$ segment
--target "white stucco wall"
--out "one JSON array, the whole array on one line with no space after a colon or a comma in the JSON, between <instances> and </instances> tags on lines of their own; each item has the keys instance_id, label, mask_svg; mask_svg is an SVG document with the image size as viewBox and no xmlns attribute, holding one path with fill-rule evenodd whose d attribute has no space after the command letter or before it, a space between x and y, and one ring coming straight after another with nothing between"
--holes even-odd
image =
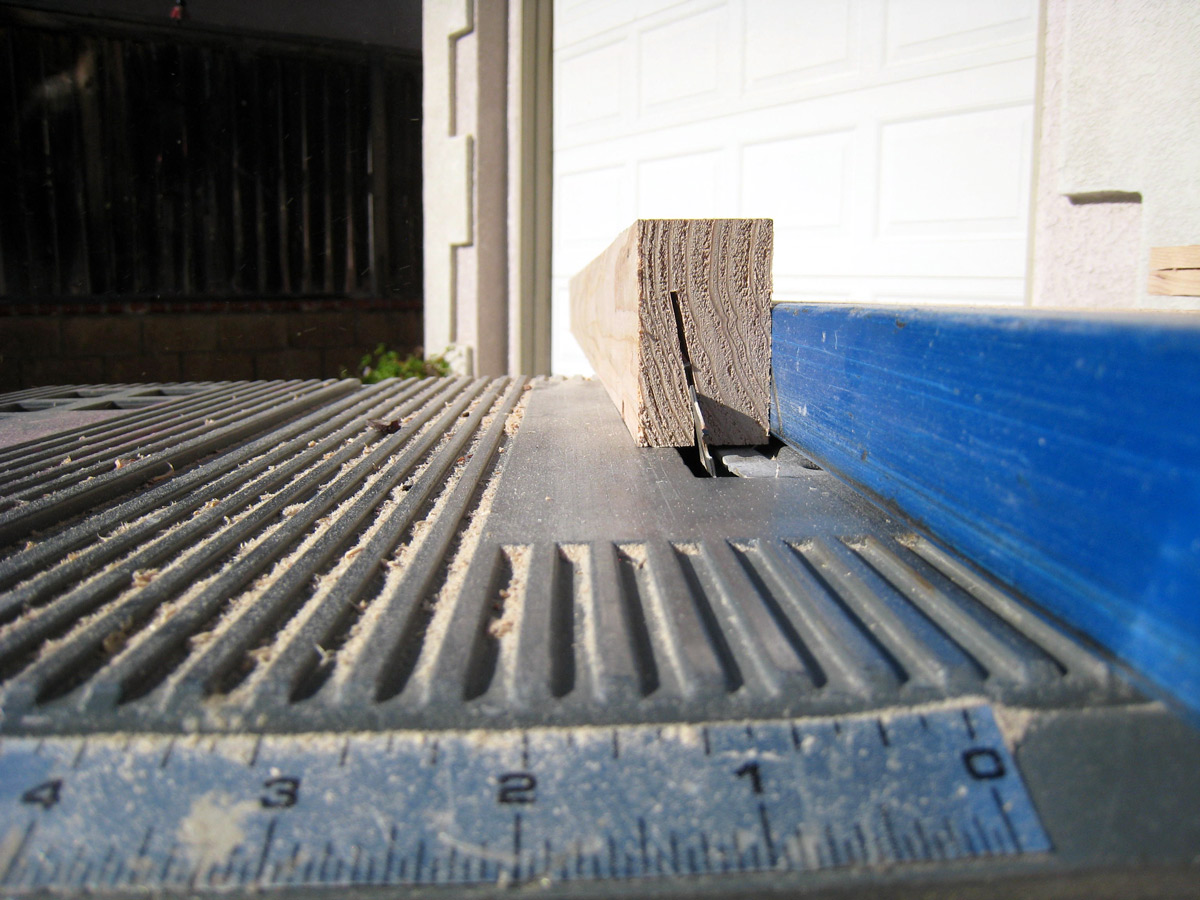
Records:
<instances>
[{"instance_id":1,"label":"white stucco wall","mask_svg":"<svg viewBox=\"0 0 1200 900\"><path fill-rule=\"evenodd\" d=\"M1036 306L1184 309L1200 309L1200 298L1155 296L1147 292L1149 248L1200 243L1200 4L1190 0L1047 0L1045 18L1045 63L1030 300ZM1142 202L1073 204L1069 198L1103 195L1109 192L1141 193Z\"/></svg>"}]
</instances>

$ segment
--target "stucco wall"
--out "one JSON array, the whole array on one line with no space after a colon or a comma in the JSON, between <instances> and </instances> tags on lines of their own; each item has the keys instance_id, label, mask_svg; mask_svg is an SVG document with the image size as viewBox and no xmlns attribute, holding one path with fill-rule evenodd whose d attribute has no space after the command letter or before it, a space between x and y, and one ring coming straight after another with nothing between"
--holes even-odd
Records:
<instances>
[{"instance_id":1,"label":"stucco wall","mask_svg":"<svg viewBox=\"0 0 1200 900\"><path fill-rule=\"evenodd\" d=\"M1047 0L1045 14L1045 60L1030 299L1034 306L1183 309L1200 309L1200 298L1155 296L1147 292L1149 248L1200 243L1200 52L1200 5L1191 0ZM1115 194L1126 195L1121 203L1105 200ZM1142 202L1128 202L1130 194L1140 194Z\"/></svg>"}]
</instances>

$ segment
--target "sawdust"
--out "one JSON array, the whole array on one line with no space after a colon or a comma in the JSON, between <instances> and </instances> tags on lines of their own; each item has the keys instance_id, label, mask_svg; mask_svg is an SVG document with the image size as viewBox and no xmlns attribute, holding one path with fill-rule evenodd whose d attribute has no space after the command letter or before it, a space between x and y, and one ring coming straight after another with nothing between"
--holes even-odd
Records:
<instances>
[{"instance_id":1,"label":"sawdust","mask_svg":"<svg viewBox=\"0 0 1200 900\"><path fill-rule=\"evenodd\" d=\"M523 611L525 595L528 585L528 574L532 548L524 545L502 547L502 551L506 556L511 574L508 584L497 592L497 596L491 602L489 613L490 617L486 629L487 634L496 640L501 640L514 631Z\"/></svg>"},{"instance_id":2,"label":"sawdust","mask_svg":"<svg viewBox=\"0 0 1200 900\"><path fill-rule=\"evenodd\" d=\"M132 582L135 587L142 588L148 586L155 578L159 574L159 570L155 568L136 569L132 576Z\"/></svg>"},{"instance_id":3,"label":"sawdust","mask_svg":"<svg viewBox=\"0 0 1200 900\"><path fill-rule=\"evenodd\" d=\"M245 839L244 822L259 811L259 804L250 800L237 800L227 793L218 790L206 793L194 799L188 813L178 825L177 839L200 872L214 863L225 861Z\"/></svg>"},{"instance_id":4,"label":"sawdust","mask_svg":"<svg viewBox=\"0 0 1200 900\"><path fill-rule=\"evenodd\" d=\"M997 704L993 704L992 708L999 728L1009 751L1014 752L1021 745L1034 722L1048 714L1043 710L1036 710L1010 707Z\"/></svg>"},{"instance_id":5,"label":"sawdust","mask_svg":"<svg viewBox=\"0 0 1200 900\"><path fill-rule=\"evenodd\" d=\"M392 520L406 493L425 474L443 446L455 437L453 431L448 431L417 459L410 461L403 483L389 491L368 518L366 526L356 535L354 545L336 559L331 567L314 574L310 596L300 605L291 604L293 611L281 628L267 635L264 643L250 652L244 664L252 674L245 684L247 690L253 690L253 673L265 672L265 665L295 641L338 584L339 580L384 529L396 528ZM272 576L300 563L305 552L343 516L374 488L380 479L388 476L388 469L381 469L367 476L353 495L343 500L336 509L316 520L316 528L308 534L302 546L275 567ZM340 655L353 654L364 615L369 612L374 598L362 597L352 604L357 614ZM430 526L427 520L434 518L438 503L434 500L434 510L407 528L410 545L418 545ZM338 477L362 477L363 459L375 450L372 444L352 460L342 466ZM417 432L407 436L398 449L409 445L436 424L436 416L431 416ZM334 660L334 654L318 644L314 646L323 663ZM454 472L442 488L441 498L447 494L456 480ZM468 407L468 411L475 408L481 400L476 397ZM461 457L456 465L461 466L465 460ZM248 611L251 605L238 604ZM397 540L404 531L401 527Z\"/></svg>"},{"instance_id":6,"label":"sawdust","mask_svg":"<svg viewBox=\"0 0 1200 900\"><path fill-rule=\"evenodd\" d=\"M472 562L476 556L484 535L486 523L499 489L502 467L494 463L485 476L482 487L459 527L456 545L449 550L444 579L440 588L427 602L432 614L426 628L423 645L438 646L444 642L454 620L454 611ZM507 415L499 449L515 435L523 418L529 393L523 391L517 403ZM410 681L426 681L431 677L434 664L433 654L423 653L412 673ZM402 583L403 565L411 556L411 552L397 557L398 566L390 572L383 594L390 594ZM528 568L528 547L504 548L513 570ZM494 413L488 415L480 424L473 453L492 423ZM365 632L371 630L370 611L360 624ZM520 583L505 586L510 592L521 589ZM503 404L506 394L501 394L496 404ZM502 638L509 634L509 628L503 628Z\"/></svg>"},{"instance_id":7,"label":"sawdust","mask_svg":"<svg viewBox=\"0 0 1200 900\"><path fill-rule=\"evenodd\" d=\"M122 623L113 629L106 635L101 643L102 650L110 656L114 655L122 650L128 641L129 631L131 624L127 621Z\"/></svg>"},{"instance_id":8,"label":"sawdust","mask_svg":"<svg viewBox=\"0 0 1200 900\"><path fill-rule=\"evenodd\" d=\"M488 625L487 632L491 637L498 640L512 632L515 626L512 617L493 621Z\"/></svg>"}]
</instances>

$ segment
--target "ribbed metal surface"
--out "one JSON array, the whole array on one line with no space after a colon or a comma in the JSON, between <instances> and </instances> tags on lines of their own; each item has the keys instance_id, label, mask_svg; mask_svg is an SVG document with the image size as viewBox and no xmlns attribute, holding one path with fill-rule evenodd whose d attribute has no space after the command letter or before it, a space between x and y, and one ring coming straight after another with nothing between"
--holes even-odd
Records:
<instances>
[{"instance_id":1,"label":"ribbed metal surface","mask_svg":"<svg viewBox=\"0 0 1200 900\"><path fill-rule=\"evenodd\" d=\"M686 720L846 711L972 695L1033 705L1091 703L1130 696L1108 667L966 566L858 503L824 472L756 487L752 479L696 480L676 458L627 446L591 384L431 378L359 388L353 382L214 385L113 421L0 453L0 537L0 729L9 733L135 729L216 731ZM619 502L637 503L648 519L620 512ZM744 517L718 515L722 503L746 511Z\"/></svg>"},{"instance_id":2,"label":"ribbed metal surface","mask_svg":"<svg viewBox=\"0 0 1200 900\"><path fill-rule=\"evenodd\" d=\"M49 411L88 411L122 409L136 409L168 402L174 398L203 392L217 386L213 383L151 384L128 385L120 384L79 386L55 386L32 388L3 395L0 399L0 418L22 413Z\"/></svg>"}]
</instances>

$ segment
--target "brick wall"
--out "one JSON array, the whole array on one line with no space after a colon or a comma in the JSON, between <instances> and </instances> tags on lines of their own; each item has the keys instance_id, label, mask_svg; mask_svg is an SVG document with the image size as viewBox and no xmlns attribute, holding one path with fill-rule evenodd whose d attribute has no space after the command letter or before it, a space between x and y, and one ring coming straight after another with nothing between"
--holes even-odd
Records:
<instances>
[{"instance_id":1,"label":"brick wall","mask_svg":"<svg viewBox=\"0 0 1200 900\"><path fill-rule=\"evenodd\" d=\"M406 354L421 343L422 323L420 310L343 309L216 312L24 315L0 316L0 390L57 384L338 377L343 366L352 373L361 355L381 343Z\"/></svg>"}]
</instances>

